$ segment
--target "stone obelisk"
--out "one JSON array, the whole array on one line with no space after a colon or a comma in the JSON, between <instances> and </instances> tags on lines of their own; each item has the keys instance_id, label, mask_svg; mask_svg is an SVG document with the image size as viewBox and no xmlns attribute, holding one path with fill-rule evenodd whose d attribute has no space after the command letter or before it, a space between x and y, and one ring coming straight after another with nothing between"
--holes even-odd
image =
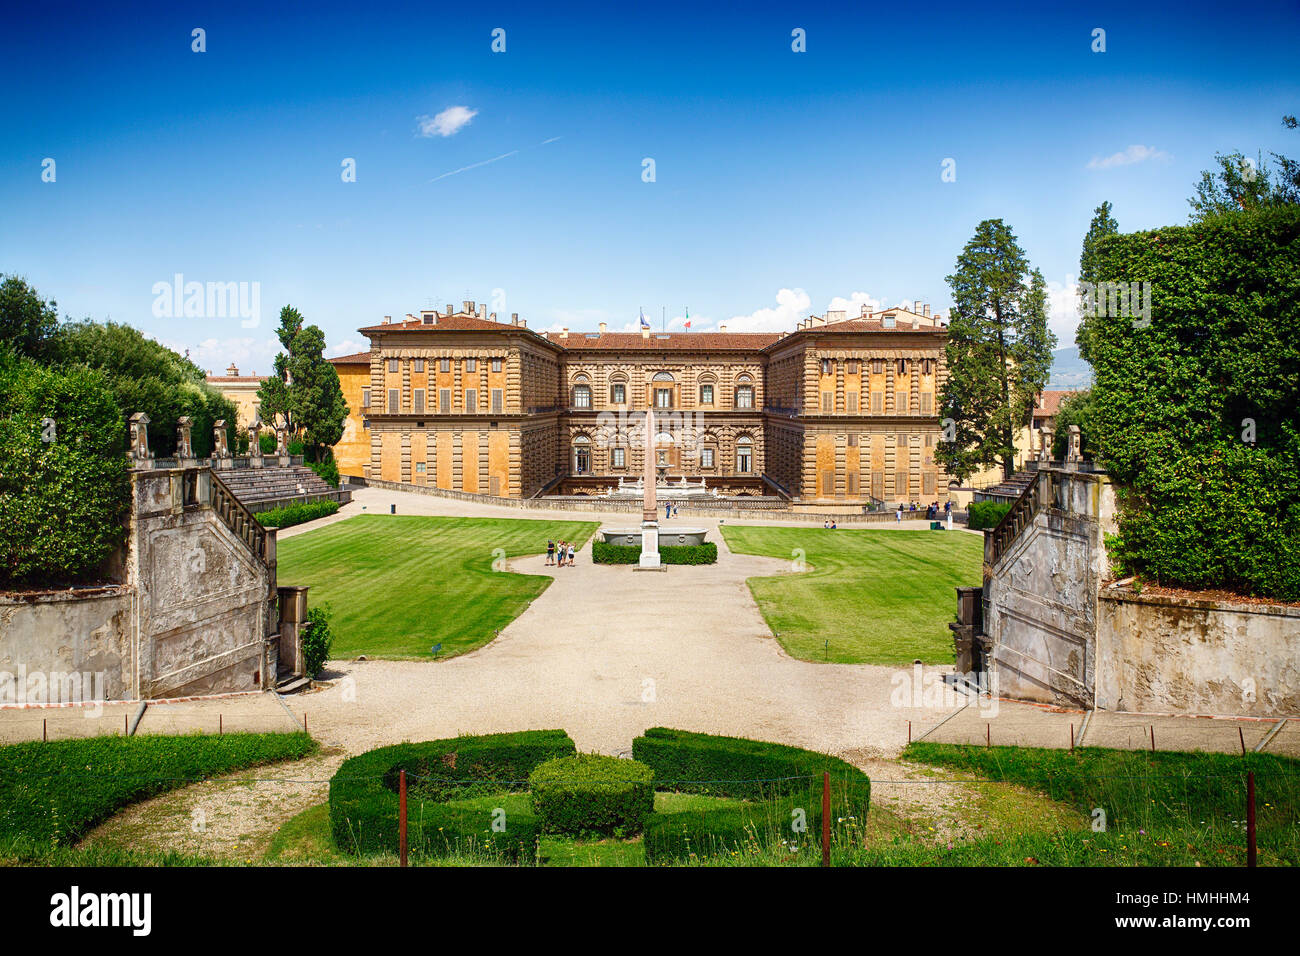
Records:
<instances>
[{"instance_id":1,"label":"stone obelisk","mask_svg":"<svg viewBox=\"0 0 1300 956\"><path fill-rule=\"evenodd\" d=\"M660 569L661 564L659 552L656 491L656 473L654 457L654 442L655 430L653 408L648 408L645 419L644 463L643 484L643 513L641 527L641 536L642 548L638 567Z\"/></svg>"}]
</instances>

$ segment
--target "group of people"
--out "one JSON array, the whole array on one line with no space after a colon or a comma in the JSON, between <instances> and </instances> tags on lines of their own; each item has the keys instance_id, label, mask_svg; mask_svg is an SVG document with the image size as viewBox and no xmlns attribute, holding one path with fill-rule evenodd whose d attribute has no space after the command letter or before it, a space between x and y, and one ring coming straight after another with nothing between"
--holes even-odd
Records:
<instances>
[{"instance_id":1,"label":"group of people","mask_svg":"<svg viewBox=\"0 0 1300 956\"><path fill-rule=\"evenodd\" d=\"M678 506L671 502L665 502L665 520L676 516L678 512Z\"/></svg>"},{"instance_id":2,"label":"group of people","mask_svg":"<svg viewBox=\"0 0 1300 956\"><path fill-rule=\"evenodd\" d=\"M935 520L939 517L941 510L945 518L951 514L952 503L951 500L944 502L941 509L939 502L935 501L926 506L926 520ZM914 513L920 510L917 502L912 501L906 510L902 503L897 504L896 520L901 523L905 510Z\"/></svg>"},{"instance_id":3,"label":"group of people","mask_svg":"<svg viewBox=\"0 0 1300 956\"><path fill-rule=\"evenodd\" d=\"M546 552L546 565L559 567L568 566L573 566L575 561L575 545L570 542L548 540Z\"/></svg>"},{"instance_id":4,"label":"group of people","mask_svg":"<svg viewBox=\"0 0 1300 956\"><path fill-rule=\"evenodd\" d=\"M824 522L824 528L829 529L837 529L837 522L833 519L829 519Z\"/></svg>"}]
</instances>

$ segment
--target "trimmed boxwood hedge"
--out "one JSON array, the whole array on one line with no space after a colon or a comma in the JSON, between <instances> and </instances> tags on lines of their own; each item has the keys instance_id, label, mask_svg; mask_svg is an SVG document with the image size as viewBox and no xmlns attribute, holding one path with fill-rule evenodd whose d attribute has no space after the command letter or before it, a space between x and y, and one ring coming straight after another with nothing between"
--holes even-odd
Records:
<instances>
[{"instance_id":1,"label":"trimmed boxwood hedge","mask_svg":"<svg viewBox=\"0 0 1300 956\"><path fill-rule=\"evenodd\" d=\"M529 860L541 831L538 819L531 813L512 813L505 819L505 832L492 830L492 820L480 810L447 805L447 801L485 795L525 790L530 772L546 760L576 754L575 744L563 730L543 730L445 739L383 747L346 760L331 780L329 800L331 828L336 843L343 851L361 854L397 852L398 846L398 791L400 771L406 770L408 786L408 846L411 856L441 856L457 851L485 849L510 859Z\"/></svg>"},{"instance_id":2,"label":"trimmed boxwood hedge","mask_svg":"<svg viewBox=\"0 0 1300 956\"><path fill-rule=\"evenodd\" d=\"M647 862L685 859L694 854L733 851L747 845L790 840L799 844L820 834L822 773L831 774L832 802L838 816L864 824L870 800L870 780L864 772L837 757L785 745L654 727L633 741L633 756L654 770L657 789L749 800L749 806L652 814L646 825L644 843ZM797 810L808 828L800 834L791 828Z\"/></svg>"},{"instance_id":3,"label":"trimmed boxwood hedge","mask_svg":"<svg viewBox=\"0 0 1300 956\"><path fill-rule=\"evenodd\" d=\"M666 545L661 543L659 551L661 563L665 565L700 565L717 563L717 544L710 542L706 542L699 545ZM639 562L641 548L636 545L624 545L612 544L601 541L593 541L593 563L634 565Z\"/></svg>"},{"instance_id":4,"label":"trimmed boxwood hedge","mask_svg":"<svg viewBox=\"0 0 1300 956\"><path fill-rule=\"evenodd\" d=\"M995 527L1011 509L1013 503L1007 503L991 501L972 502L968 509L968 528L972 530L989 529Z\"/></svg>"},{"instance_id":5,"label":"trimmed boxwood hedge","mask_svg":"<svg viewBox=\"0 0 1300 956\"><path fill-rule=\"evenodd\" d=\"M534 769L529 778L532 806L545 832L578 835L600 834L627 837L640 833L654 806L653 771L641 762L596 754L584 754L547 761Z\"/></svg>"},{"instance_id":6,"label":"trimmed boxwood hedge","mask_svg":"<svg viewBox=\"0 0 1300 956\"><path fill-rule=\"evenodd\" d=\"M285 528L319 518L337 513L341 507L337 501L329 500L321 500L313 502L299 502L257 513L256 518L263 527Z\"/></svg>"}]
</instances>

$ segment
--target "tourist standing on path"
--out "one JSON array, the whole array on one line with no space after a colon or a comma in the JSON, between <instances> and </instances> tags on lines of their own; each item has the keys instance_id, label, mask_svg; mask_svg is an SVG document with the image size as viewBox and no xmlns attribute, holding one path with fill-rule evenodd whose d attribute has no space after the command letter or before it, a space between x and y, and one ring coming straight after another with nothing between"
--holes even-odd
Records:
<instances>
[{"instance_id":1,"label":"tourist standing on path","mask_svg":"<svg viewBox=\"0 0 1300 956\"><path fill-rule=\"evenodd\" d=\"M556 542L548 539L546 552L547 556L546 562L547 566L553 566L555 563Z\"/></svg>"},{"instance_id":2,"label":"tourist standing on path","mask_svg":"<svg viewBox=\"0 0 1300 956\"><path fill-rule=\"evenodd\" d=\"M570 543L567 550L568 563L570 567L574 566L575 552L574 546Z\"/></svg>"},{"instance_id":3,"label":"tourist standing on path","mask_svg":"<svg viewBox=\"0 0 1300 956\"><path fill-rule=\"evenodd\" d=\"M897 507L896 522L901 524L903 513L903 508L901 504Z\"/></svg>"},{"instance_id":4,"label":"tourist standing on path","mask_svg":"<svg viewBox=\"0 0 1300 956\"><path fill-rule=\"evenodd\" d=\"M565 549L565 544L562 540L558 542L557 556L558 558L557 567L564 567Z\"/></svg>"}]
</instances>

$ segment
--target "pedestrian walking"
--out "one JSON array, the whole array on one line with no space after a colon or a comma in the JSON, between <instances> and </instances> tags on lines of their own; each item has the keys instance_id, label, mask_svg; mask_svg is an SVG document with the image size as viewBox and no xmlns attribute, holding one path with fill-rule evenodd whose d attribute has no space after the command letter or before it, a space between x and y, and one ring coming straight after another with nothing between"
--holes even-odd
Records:
<instances>
[{"instance_id":1,"label":"pedestrian walking","mask_svg":"<svg viewBox=\"0 0 1300 956\"><path fill-rule=\"evenodd\" d=\"M896 522L901 524L903 513L903 508L900 503L897 508Z\"/></svg>"}]
</instances>

